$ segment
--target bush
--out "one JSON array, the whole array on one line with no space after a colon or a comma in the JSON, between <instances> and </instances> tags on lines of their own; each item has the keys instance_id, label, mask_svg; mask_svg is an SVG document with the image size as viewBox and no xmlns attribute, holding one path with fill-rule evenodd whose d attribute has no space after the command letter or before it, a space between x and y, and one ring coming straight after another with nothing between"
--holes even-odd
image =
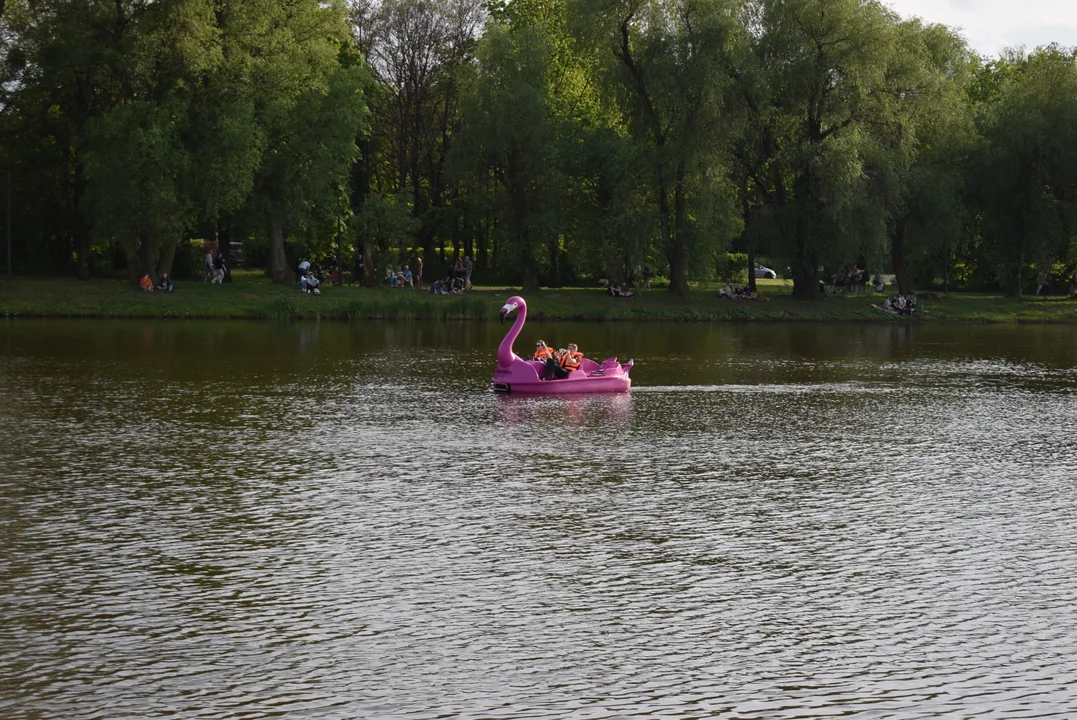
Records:
<instances>
[{"instance_id":1,"label":"bush","mask_svg":"<svg viewBox=\"0 0 1077 720\"><path fill-rule=\"evenodd\" d=\"M717 258L716 277L720 282L727 283L742 283L747 281L747 268L748 258L746 254L742 253L720 253Z\"/></svg>"}]
</instances>

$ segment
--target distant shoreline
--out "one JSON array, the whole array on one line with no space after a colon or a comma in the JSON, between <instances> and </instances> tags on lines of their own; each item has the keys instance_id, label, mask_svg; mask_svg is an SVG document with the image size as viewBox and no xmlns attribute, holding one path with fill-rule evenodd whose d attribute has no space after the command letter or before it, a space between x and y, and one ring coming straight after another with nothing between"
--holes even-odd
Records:
<instances>
[{"instance_id":1,"label":"distant shoreline","mask_svg":"<svg viewBox=\"0 0 1077 720\"><path fill-rule=\"evenodd\" d=\"M528 300L530 321L677 322L851 322L912 323L937 322L1040 324L1077 324L1077 302L1058 296L1015 299L980 293L922 294L915 316L892 316L871 308L892 293L825 297L811 303L792 298L787 281L759 281L760 300L730 300L718 298L713 287L694 288L684 297L671 296L665 289L637 290L631 298L613 298L599 288L546 289L524 294L518 288L482 287L458 296L435 296L420 290L351 286L329 287L317 298L285 286L275 286L259 274L238 274L235 283L214 286L196 281L178 281L175 293L145 292L122 280L103 279L84 281L51 278L0 280L0 318L255 320L448 320L497 321L499 307L510 295L521 294Z\"/></svg>"}]
</instances>

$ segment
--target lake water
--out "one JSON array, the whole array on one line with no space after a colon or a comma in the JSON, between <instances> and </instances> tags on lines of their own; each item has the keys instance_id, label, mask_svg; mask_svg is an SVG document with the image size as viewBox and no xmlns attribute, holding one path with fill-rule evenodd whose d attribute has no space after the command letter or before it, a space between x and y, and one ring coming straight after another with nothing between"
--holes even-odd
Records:
<instances>
[{"instance_id":1,"label":"lake water","mask_svg":"<svg viewBox=\"0 0 1077 720\"><path fill-rule=\"evenodd\" d=\"M487 389L503 327L493 324L0 321L0 718L558 718L1075 717L1077 711L1077 334L1071 327L904 325L728 325L528 324L518 346L576 341L589 356L635 358L631 395L575 398L502 398Z\"/></svg>"}]
</instances>

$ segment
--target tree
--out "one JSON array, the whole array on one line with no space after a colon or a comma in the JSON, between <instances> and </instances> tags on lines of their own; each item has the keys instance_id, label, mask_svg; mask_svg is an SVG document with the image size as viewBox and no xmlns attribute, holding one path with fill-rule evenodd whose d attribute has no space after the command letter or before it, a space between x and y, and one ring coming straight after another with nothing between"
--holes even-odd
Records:
<instances>
[{"instance_id":1,"label":"tree","mask_svg":"<svg viewBox=\"0 0 1077 720\"><path fill-rule=\"evenodd\" d=\"M237 6L227 32L244 62L257 123L265 140L263 156L253 178L253 191L247 202L250 215L262 218L268 231L270 274L275 283L291 283L294 273L285 256L285 235L306 232L320 226L331 233L346 201L346 181L358 152L355 141L364 124L366 107L363 93L368 81L359 57L352 48L341 6L309 0L300 0L285 6L269 0Z\"/></svg>"},{"instance_id":2,"label":"tree","mask_svg":"<svg viewBox=\"0 0 1077 720\"><path fill-rule=\"evenodd\" d=\"M124 63L133 42L139 8L132 2L45 0L36 3L18 3L5 7L5 65L14 72L5 78L3 112L9 135L7 154L18 156L18 149L33 146L58 150L43 157L21 159L19 176L32 182L43 175L62 197L64 228L58 232L70 238L77 260L78 277L89 278L89 259L93 227L86 209L88 126L116 103L124 89ZM36 136L32 142L26 138L27 131ZM47 164L37 162L47 158Z\"/></svg>"},{"instance_id":3,"label":"tree","mask_svg":"<svg viewBox=\"0 0 1077 720\"><path fill-rule=\"evenodd\" d=\"M873 224L872 205L858 202L869 188L862 148L874 128L891 124L894 104L906 81L894 15L878 3L855 0L757 0L747 10L760 68L757 73L734 72L760 88L738 93L767 128L760 148L754 151L752 183L768 205L766 226L780 252L790 258L796 296L807 300L817 297L818 266L826 264L844 264L857 254L878 252L883 239L881 228L866 236L861 232ZM874 247L863 245L866 238L874 238ZM883 218L877 214L873 221L877 227Z\"/></svg>"},{"instance_id":4,"label":"tree","mask_svg":"<svg viewBox=\"0 0 1077 720\"><path fill-rule=\"evenodd\" d=\"M1030 263L1042 267L1065 257L1077 231L1077 57L1053 45L1033 52L1027 59L1013 58L1014 63L1023 66L1003 81L995 103L987 108L983 118L983 142L974 165L981 235L984 249L1008 295L1020 296L1025 269Z\"/></svg>"},{"instance_id":5,"label":"tree","mask_svg":"<svg viewBox=\"0 0 1077 720\"><path fill-rule=\"evenodd\" d=\"M725 223L710 227L700 222L705 217L701 210L717 198L728 197L728 190L721 186L722 169L730 131L725 112L728 85L727 57L733 44L739 40L739 30L734 17L735 6L722 0L677 0L671 3L654 0L579 0L574 7L580 31L605 52L604 83L621 110L623 125L645 155L650 171L650 186L660 234L660 245L670 267L670 291L681 295L687 291L687 262L692 241L704 242L712 252L727 238L720 232ZM707 213L713 219L726 213Z\"/></svg>"},{"instance_id":6,"label":"tree","mask_svg":"<svg viewBox=\"0 0 1077 720\"><path fill-rule=\"evenodd\" d=\"M447 158L461 123L458 75L473 57L478 31L484 17L483 4L477 0L390 0L379 3L368 0L352 2L350 16L358 49L363 52L379 89L370 98L375 131L361 173L385 195L398 196L398 200L410 202L412 214L418 222L418 244L422 246L427 264L433 262L436 237L455 214L445 209L458 194L450 185L446 170ZM356 208L365 197L356 197Z\"/></svg>"},{"instance_id":7,"label":"tree","mask_svg":"<svg viewBox=\"0 0 1077 720\"><path fill-rule=\"evenodd\" d=\"M193 159L192 138L188 137L195 94L190 90L220 70L223 54L212 5L206 0L172 0L148 6L134 5L128 18L131 39L115 69L120 79L120 90L112 105L86 124L86 206L96 234L104 240L119 242L130 258L128 271L135 277L169 270L176 243L201 214L193 201L203 180Z\"/></svg>"},{"instance_id":8,"label":"tree","mask_svg":"<svg viewBox=\"0 0 1077 720\"><path fill-rule=\"evenodd\" d=\"M492 174L504 202L500 204L507 243L513 250L513 260L522 275L524 289L538 289L539 250L557 234L557 198L561 185L561 159L556 119L553 115L549 72L551 48L540 25L511 26L503 23L489 25L478 50L476 73L464 98L465 115L468 119L456 148L457 160L463 172Z\"/></svg>"},{"instance_id":9,"label":"tree","mask_svg":"<svg viewBox=\"0 0 1077 720\"><path fill-rule=\"evenodd\" d=\"M872 136L881 161L875 164L876 175L873 180L879 192L868 195L885 211L891 257L900 294L912 293L916 273L910 270L910 262L930 279L940 270L946 279L951 252L961 234L965 220L964 181L976 131L966 95L974 60L962 39L944 26L923 26L918 19L900 23L896 28L899 57L906 62L892 75L903 78L897 94L892 98L886 122L873 129Z\"/></svg>"}]
</instances>

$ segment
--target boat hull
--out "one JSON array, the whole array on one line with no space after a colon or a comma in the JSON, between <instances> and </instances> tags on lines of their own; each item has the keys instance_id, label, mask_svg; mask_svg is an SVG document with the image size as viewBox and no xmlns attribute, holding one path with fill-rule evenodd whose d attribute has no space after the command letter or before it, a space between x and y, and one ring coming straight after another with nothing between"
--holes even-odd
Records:
<instances>
[{"instance_id":1,"label":"boat hull","mask_svg":"<svg viewBox=\"0 0 1077 720\"><path fill-rule=\"evenodd\" d=\"M495 392L537 395L556 395L629 392L631 385L630 371L632 367L632 361L622 364L615 358L609 358L600 365L586 358L579 370L572 371L567 378L546 380L541 379L544 368L541 363L519 359L507 368L498 367L492 382L492 388Z\"/></svg>"}]
</instances>

